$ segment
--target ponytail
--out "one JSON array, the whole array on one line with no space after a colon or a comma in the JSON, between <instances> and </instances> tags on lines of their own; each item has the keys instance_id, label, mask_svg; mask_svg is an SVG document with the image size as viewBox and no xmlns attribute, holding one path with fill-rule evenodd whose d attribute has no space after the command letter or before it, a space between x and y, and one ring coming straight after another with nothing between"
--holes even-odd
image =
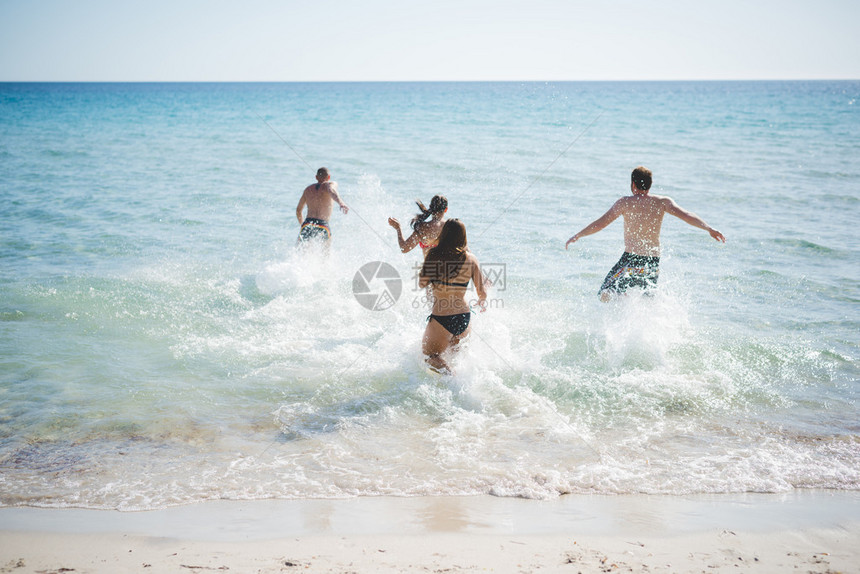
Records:
<instances>
[{"instance_id":1,"label":"ponytail","mask_svg":"<svg viewBox=\"0 0 860 574\"><path fill-rule=\"evenodd\" d=\"M447 200L444 196L436 195L431 200L429 208L424 205L421 201L416 200L416 204L421 212L414 217L410 224L414 231L417 227L417 226L426 221L428 218L437 213L443 213L447 210L448 204Z\"/></svg>"}]
</instances>

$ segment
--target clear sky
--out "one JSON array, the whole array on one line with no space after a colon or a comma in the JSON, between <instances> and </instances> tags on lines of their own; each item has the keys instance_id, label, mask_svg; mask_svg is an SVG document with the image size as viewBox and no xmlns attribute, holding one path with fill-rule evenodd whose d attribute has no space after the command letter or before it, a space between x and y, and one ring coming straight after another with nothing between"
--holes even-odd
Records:
<instances>
[{"instance_id":1,"label":"clear sky","mask_svg":"<svg viewBox=\"0 0 860 574\"><path fill-rule=\"evenodd\" d=\"M860 0L338 0L144 0L0 0L0 81L192 81L607 80L762 79L860 79Z\"/></svg>"}]
</instances>

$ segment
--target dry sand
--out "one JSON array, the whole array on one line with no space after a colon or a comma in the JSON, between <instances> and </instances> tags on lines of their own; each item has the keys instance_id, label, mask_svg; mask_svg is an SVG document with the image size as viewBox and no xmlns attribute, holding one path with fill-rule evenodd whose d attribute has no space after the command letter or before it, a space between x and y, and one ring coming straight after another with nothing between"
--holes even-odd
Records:
<instances>
[{"instance_id":1,"label":"dry sand","mask_svg":"<svg viewBox=\"0 0 860 574\"><path fill-rule=\"evenodd\" d=\"M583 572L860 572L860 492L803 491L785 495L746 495L675 497L625 496L568 496L551 502L483 497L445 497L294 501L214 502L147 512L126 512L21 508L0 508L0 573L196 573L219 572L250 573L310 572L329 573L451 572Z\"/></svg>"}]
</instances>

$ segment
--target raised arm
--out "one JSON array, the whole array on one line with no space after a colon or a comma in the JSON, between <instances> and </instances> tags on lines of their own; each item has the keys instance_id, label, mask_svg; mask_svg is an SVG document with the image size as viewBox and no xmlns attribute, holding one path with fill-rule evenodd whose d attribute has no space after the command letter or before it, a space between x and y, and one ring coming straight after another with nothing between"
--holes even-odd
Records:
<instances>
[{"instance_id":1,"label":"raised arm","mask_svg":"<svg viewBox=\"0 0 860 574\"><path fill-rule=\"evenodd\" d=\"M566 250L572 242L573 243L586 236L591 235L600 231L606 227L621 215L620 200L619 200L605 213L599 218L591 223L568 240L565 246Z\"/></svg>"},{"instance_id":2,"label":"raised arm","mask_svg":"<svg viewBox=\"0 0 860 574\"><path fill-rule=\"evenodd\" d=\"M402 253L406 253L412 250L416 246L419 244L420 238L416 230L408 238L404 239L399 221L394 217L388 219L389 225L395 229L397 233L397 237L400 249Z\"/></svg>"},{"instance_id":3,"label":"raised arm","mask_svg":"<svg viewBox=\"0 0 860 574\"><path fill-rule=\"evenodd\" d=\"M702 219L697 215L682 208L670 198L666 198L666 212L678 218L692 226L705 230L717 241L725 242L725 238L722 233L711 227Z\"/></svg>"}]
</instances>

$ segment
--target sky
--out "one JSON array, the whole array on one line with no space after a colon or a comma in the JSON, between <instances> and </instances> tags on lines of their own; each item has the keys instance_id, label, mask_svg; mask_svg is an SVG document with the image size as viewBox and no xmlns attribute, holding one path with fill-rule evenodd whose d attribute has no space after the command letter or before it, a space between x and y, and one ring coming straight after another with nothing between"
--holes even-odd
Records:
<instances>
[{"instance_id":1,"label":"sky","mask_svg":"<svg viewBox=\"0 0 860 574\"><path fill-rule=\"evenodd\" d=\"M615 80L860 79L860 3L856 0L397 0L149 0L140 3L117 0L0 0L0 81L566 81Z\"/></svg>"}]
</instances>

